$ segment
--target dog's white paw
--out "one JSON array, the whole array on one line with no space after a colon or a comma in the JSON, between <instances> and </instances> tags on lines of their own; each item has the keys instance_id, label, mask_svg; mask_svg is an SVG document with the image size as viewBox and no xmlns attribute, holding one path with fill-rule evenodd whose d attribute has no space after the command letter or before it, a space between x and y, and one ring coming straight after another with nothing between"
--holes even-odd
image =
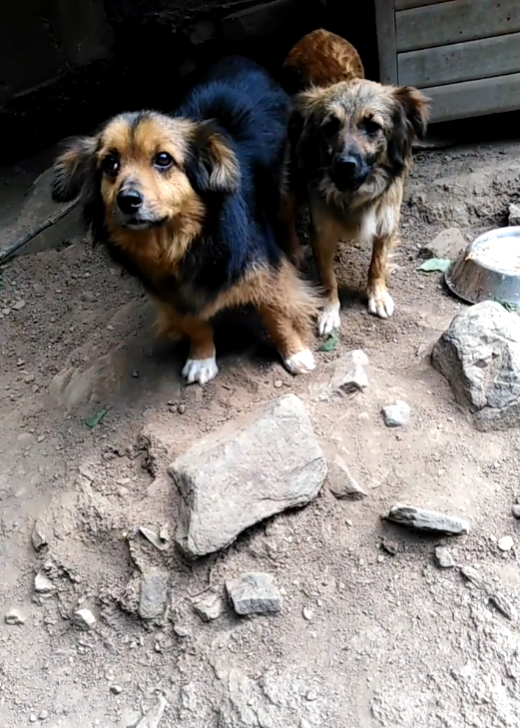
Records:
<instances>
[{"instance_id":1,"label":"dog's white paw","mask_svg":"<svg viewBox=\"0 0 520 728\"><path fill-rule=\"evenodd\" d=\"M341 325L340 316L340 302L332 304L326 304L319 316L318 325L319 334L322 336L331 334L334 329L339 329Z\"/></svg>"},{"instance_id":2,"label":"dog's white paw","mask_svg":"<svg viewBox=\"0 0 520 728\"><path fill-rule=\"evenodd\" d=\"M392 298L386 289L381 289L371 293L369 293L368 299L368 311L372 314L384 319L389 318L392 316L394 309L394 303Z\"/></svg>"},{"instance_id":3,"label":"dog's white paw","mask_svg":"<svg viewBox=\"0 0 520 728\"><path fill-rule=\"evenodd\" d=\"M216 376L218 372L218 368L215 357L204 359L188 359L182 371L183 376L185 377L188 384L191 384L197 382L202 385L206 384Z\"/></svg>"},{"instance_id":4,"label":"dog's white paw","mask_svg":"<svg viewBox=\"0 0 520 728\"><path fill-rule=\"evenodd\" d=\"M285 360L285 365L289 371L291 373L295 375L308 373L314 370L316 366L315 360L313 354L308 348L293 355Z\"/></svg>"}]
</instances>

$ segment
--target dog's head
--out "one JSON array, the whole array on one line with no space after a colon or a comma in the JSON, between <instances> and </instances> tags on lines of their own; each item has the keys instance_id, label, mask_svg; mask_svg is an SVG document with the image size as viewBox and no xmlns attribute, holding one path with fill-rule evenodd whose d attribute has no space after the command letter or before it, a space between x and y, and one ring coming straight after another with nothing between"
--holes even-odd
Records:
<instances>
[{"instance_id":1,"label":"dog's head","mask_svg":"<svg viewBox=\"0 0 520 728\"><path fill-rule=\"evenodd\" d=\"M415 88L386 86L370 81L358 79L347 82L342 82L326 88L314 88L296 96L290 128L290 136L298 165L312 174L316 181L331 186L337 193L350 195L358 193L364 196L381 189L381 185L402 174L410 159L413 139L424 137L429 113L428 99Z\"/></svg>"},{"instance_id":2,"label":"dog's head","mask_svg":"<svg viewBox=\"0 0 520 728\"><path fill-rule=\"evenodd\" d=\"M212 122L195 122L187 119L170 117L153 112L138 112L119 115L107 123L97 135L69 140L64 150L55 163L52 196L55 201L68 201L80 196L85 205L102 207L103 223L109 231L117 230L132 231L145 230L182 220L182 216L197 208L202 210L204 195L224 195L236 191L240 181L239 167L235 154Z\"/></svg>"}]
</instances>

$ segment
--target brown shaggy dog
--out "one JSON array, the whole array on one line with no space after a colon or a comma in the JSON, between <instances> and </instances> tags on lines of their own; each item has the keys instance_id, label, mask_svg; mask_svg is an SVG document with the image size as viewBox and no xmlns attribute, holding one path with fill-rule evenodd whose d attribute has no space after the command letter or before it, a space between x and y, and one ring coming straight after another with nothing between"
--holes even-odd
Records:
<instances>
[{"instance_id":1,"label":"brown shaggy dog","mask_svg":"<svg viewBox=\"0 0 520 728\"><path fill-rule=\"evenodd\" d=\"M342 239L350 239L372 245L372 257L368 274L368 311L385 319L393 314L394 305L386 284L388 255L397 241L404 185L411 162L413 140L425 136L429 112L428 99L415 88L387 86L360 78L345 81L344 64L348 65L347 75L360 70L357 54L350 44L322 30L315 38L314 50L305 37L289 54L293 68L297 65L301 85L308 88L295 96L290 128L291 186L294 197L294 209L303 202L309 205L312 224L311 241L319 276L326 292L327 301L319 320L319 332L326 335L340 326L338 287L333 265L338 242ZM329 51L333 56L326 64L324 58ZM295 53L300 44L306 53ZM324 84L328 71L330 83ZM297 250L293 249L294 258L299 256ZM316 78L321 86L312 85ZM296 234L291 242L296 246Z\"/></svg>"},{"instance_id":2,"label":"brown shaggy dog","mask_svg":"<svg viewBox=\"0 0 520 728\"><path fill-rule=\"evenodd\" d=\"M117 262L142 281L159 307L161 333L188 338L191 347L183 373L187 381L205 384L218 373L211 320L220 310L249 305L256 307L288 370L295 375L312 371L315 361L309 348L319 303L282 251L283 223L280 219L280 192L285 170L286 135L291 103L282 88L256 63L236 56L220 60L194 88L172 116L146 111L121 114L108 122L97 135L70 140L54 166L53 198L62 202L80 195L87 224L93 228L95 240L102 242Z\"/></svg>"}]
</instances>

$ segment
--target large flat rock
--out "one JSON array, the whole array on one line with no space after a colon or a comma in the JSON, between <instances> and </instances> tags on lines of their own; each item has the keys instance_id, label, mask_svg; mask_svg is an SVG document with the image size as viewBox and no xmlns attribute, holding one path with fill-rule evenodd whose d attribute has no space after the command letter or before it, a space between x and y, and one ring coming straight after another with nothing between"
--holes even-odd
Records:
<instances>
[{"instance_id":1,"label":"large flat rock","mask_svg":"<svg viewBox=\"0 0 520 728\"><path fill-rule=\"evenodd\" d=\"M227 425L195 443L192 448L173 462L168 471L180 490L181 500L180 517L177 534L177 543L184 553L191 557L200 557L228 546L247 528L286 509L304 506L315 498L323 485L327 474L327 465L302 400L290 393L264 404L243 418Z\"/></svg>"},{"instance_id":2,"label":"large flat rock","mask_svg":"<svg viewBox=\"0 0 520 728\"><path fill-rule=\"evenodd\" d=\"M436 369L441 372L450 384L456 400L462 408L471 414L475 427L482 431L503 430L520 425L520 316L507 310L501 305L491 300L473 306L455 317L447 330L443 333L432 352L432 362Z\"/></svg>"}]
</instances>

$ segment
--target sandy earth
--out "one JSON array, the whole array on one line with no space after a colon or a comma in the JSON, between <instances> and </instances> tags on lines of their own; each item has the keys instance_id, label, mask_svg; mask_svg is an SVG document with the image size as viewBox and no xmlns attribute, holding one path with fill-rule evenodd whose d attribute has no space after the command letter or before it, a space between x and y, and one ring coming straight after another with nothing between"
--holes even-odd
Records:
<instances>
[{"instance_id":1,"label":"sandy earth","mask_svg":"<svg viewBox=\"0 0 520 728\"><path fill-rule=\"evenodd\" d=\"M21 256L3 268L0 295L0 715L2 728L20 728L26 725L69 728L129 728L163 694L169 702L159 728L483 728L517 727L520 713L520 639L517 625L507 620L454 570L437 567L433 547L446 542L457 565L473 565L515 603L520 590L516 546L520 541L510 508L520 494L519 433L476 433L454 405L450 389L428 360L429 348L463 305L445 293L439 274L418 273L418 248L447 227L459 226L466 238L505 221L509 202L518 202L520 186L519 144L505 143L486 146L418 152L404 213L403 234L390 284L397 310L389 322L368 316L361 295L370 252L343 247L338 264L346 292L340 345L329 353L318 352L319 368L313 375L294 379L285 372L252 320L242 320L220 338L220 376L204 389L184 386L179 378L183 351L153 341L149 326L153 314L140 289L80 237L56 250ZM340 501L325 486L316 501L302 511L281 515L245 534L234 546L193 566L183 561L172 545L161 553L139 535L139 526L176 528L178 495L166 472L167 464L199 436L262 401L285 392L295 392L306 402L317 436L329 458L340 452L368 497L358 502ZM228 611L215 622L203 623L191 605L206 588L222 593L224 580L250 570L270 572L283 593L283 609L279 615L240 620ZM470 535L448 540L421 537L381 521L379 516L397 501L438 509L470 519ZM314 403L308 393L323 374L324 364L357 347L369 355L367 390L352 396ZM161 624L148 625L136 614L140 575L155 565L168 570L171 581L170 609ZM390 429L383 424L380 408L400 398L411 406L411 422L406 428ZM98 619L92 631L76 630L70 617L78 605L90 607ZM31 547L31 530L39 517L50 545L40 554ZM34 578L41 567L56 587L51 596L35 595ZM26 621L21 625L5 625L3 616L15 607ZM89 429L83 420L109 407L99 426ZM514 549L502 554L496 539L513 536ZM396 548L395 556L381 548L383 538ZM13 170L2 170L2 179L9 181Z\"/></svg>"}]
</instances>

